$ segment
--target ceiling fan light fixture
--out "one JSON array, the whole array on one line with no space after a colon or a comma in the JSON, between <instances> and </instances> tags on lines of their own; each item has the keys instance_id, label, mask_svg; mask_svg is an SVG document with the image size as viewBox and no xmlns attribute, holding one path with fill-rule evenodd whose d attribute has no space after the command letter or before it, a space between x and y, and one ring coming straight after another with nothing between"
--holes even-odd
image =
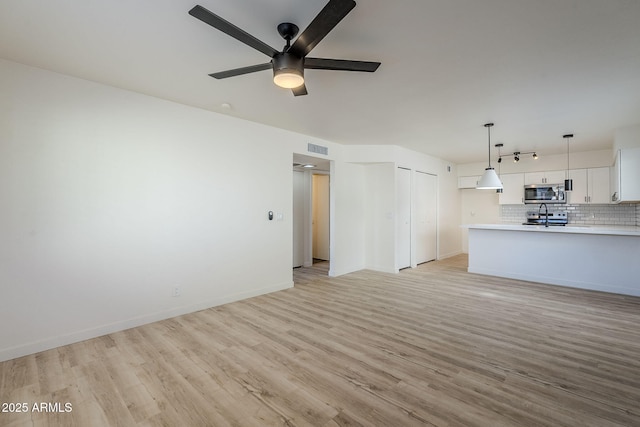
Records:
<instances>
[{"instance_id":1,"label":"ceiling fan light fixture","mask_svg":"<svg viewBox=\"0 0 640 427\"><path fill-rule=\"evenodd\" d=\"M296 70L274 70L274 76L273 80L276 85L280 87L288 89L292 89L300 86L304 83L304 79L302 75Z\"/></svg>"},{"instance_id":2,"label":"ceiling fan light fixture","mask_svg":"<svg viewBox=\"0 0 640 427\"><path fill-rule=\"evenodd\" d=\"M304 84L303 69L303 60L292 55L288 54L281 54L273 58L273 69L274 75L273 80L276 85L283 88L291 89L299 87Z\"/></svg>"}]
</instances>

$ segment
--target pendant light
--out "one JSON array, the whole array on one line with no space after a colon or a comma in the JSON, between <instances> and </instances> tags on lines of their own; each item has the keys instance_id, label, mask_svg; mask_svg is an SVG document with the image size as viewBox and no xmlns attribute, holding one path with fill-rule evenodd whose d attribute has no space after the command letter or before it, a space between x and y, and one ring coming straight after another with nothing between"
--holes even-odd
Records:
<instances>
[{"instance_id":1,"label":"pendant light","mask_svg":"<svg viewBox=\"0 0 640 427\"><path fill-rule=\"evenodd\" d=\"M565 192L567 192L572 191L573 187L573 181L570 177L569 158L569 139L573 137L575 135L571 134L566 134L562 137L566 139L567 145L567 171L566 178L564 182L564 188Z\"/></svg>"},{"instance_id":2,"label":"pendant light","mask_svg":"<svg viewBox=\"0 0 640 427\"><path fill-rule=\"evenodd\" d=\"M501 148L505 145L502 143L498 143L494 145L498 150L498 177L500 180L501 174ZM499 194L503 193L503 188L498 188L497 190L496 188L496 193L500 193Z\"/></svg>"},{"instance_id":3,"label":"pendant light","mask_svg":"<svg viewBox=\"0 0 640 427\"><path fill-rule=\"evenodd\" d=\"M486 127L488 131L488 156L489 164L480 180L477 185L475 189L498 189L503 188L502 182L501 182L494 169L491 165L491 160L490 151L491 147L490 138L490 128L495 124L491 123L488 123L483 126Z\"/></svg>"}]
</instances>

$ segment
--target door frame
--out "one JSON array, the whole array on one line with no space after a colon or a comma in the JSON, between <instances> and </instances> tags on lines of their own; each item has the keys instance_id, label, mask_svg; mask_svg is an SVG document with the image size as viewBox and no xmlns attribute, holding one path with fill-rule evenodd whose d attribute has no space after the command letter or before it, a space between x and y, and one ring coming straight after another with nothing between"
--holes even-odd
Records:
<instances>
[{"instance_id":1,"label":"door frame","mask_svg":"<svg viewBox=\"0 0 640 427\"><path fill-rule=\"evenodd\" d=\"M293 170L304 172L304 189L303 237L303 263L302 267L311 267L313 264L313 237L312 218L313 214L312 205L312 194L313 188L312 175L329 175L329 260L329 264L333 258L333 241L332 237L334 210L334 198L331 189L333 164L333 160L323 159L296 153L293 153L293 164L302 164L306 163L320 165L317 169L308 169L294 166ZM292 214L292 252L293 250L293 242L296 225L294 222L296 219ZM293 198L296 194L292 194L292 206L293 204ZM293 183L293 172L292 174L292 185Z\"/></svg>"}]
</instances>

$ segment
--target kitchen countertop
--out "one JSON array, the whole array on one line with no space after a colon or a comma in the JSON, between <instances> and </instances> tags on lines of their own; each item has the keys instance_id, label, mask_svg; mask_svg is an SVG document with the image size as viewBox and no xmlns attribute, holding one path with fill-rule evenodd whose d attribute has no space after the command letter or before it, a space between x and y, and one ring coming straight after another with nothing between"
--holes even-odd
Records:
<instances>
[{"instance_id":1,"label":"kitchen countertop","mask_svg":"<svg viewBox=\"0 0 640 427\"><path fill-rule=\"evenodd\" d=\"M546 227L543 225L526 225L510 223L502 223L498 224L473 224L463 225L464 228L477 229L516 231L534 232L557 233L588 234L614 235L627 236L636 236L640 237L640 227L634 226L591 225L579 225L553 226Z\"/></svg>"}]
</instances>

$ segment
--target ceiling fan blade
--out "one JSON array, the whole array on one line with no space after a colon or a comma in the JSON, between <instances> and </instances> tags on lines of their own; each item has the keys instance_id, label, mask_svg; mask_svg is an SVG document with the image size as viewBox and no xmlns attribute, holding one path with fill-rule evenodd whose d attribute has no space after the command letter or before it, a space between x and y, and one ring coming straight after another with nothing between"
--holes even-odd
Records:
<instances>
[{"instance_id":1,"label":"ceiling fan blade","mask_svg":"<svg viewBox=\"0 0 640 427\"><path fill-rule=\"evenodd\" d=\"M270 62L268 63L255 65L214 73L208 74L212 77L218 79L222 79L236 76L251 73L265 70L272 69L272 63Z\"/></svg>"},{"instance_id":2,"label":"ceiling fan blade","mask_svg":"<svg viewBox=\"0 0 640 427\"><path fill-rule=\"evenodd\" d=\"M294 96L298 96L307 95L308 93L305 84L303 84L300 86L292 89Z\"/></svg>"},{"instance_id":3,"label":"ceiling fan blade","mask_svg":"<svg viewBox=\"0 0 640 427\"><path fill-rule=\"evenodd\" d=\"M329 2L320 12L296 40L287 52L294 54L300 57L306 56L334 27L354 8L356 4L354 0L329 0Z\"/></svg>"},{"instance_id":4,"label":"ceiling fan blade","mask_svg":"<svg viewBox=\"0 0 640 427\"><path fill-rule=\"evenodd\" d=\"M340 70L345 71L375 72L381 63L379 62L334 59L318 58L305 58L304 63L304 68L309 69Z\"/></svg>"},{"instance_id":5,"label":"ceiling fan blade","mask_svg":"<svg viewBox=\"0 0 640 427\"><path fill-rule=\"evenodd\" d=\"M216 15L200 5L195 5L189 12L189 14L205 23L206 23L245 44L265 54L271 58L280 52L258 39L220 17Z\"/></svg>"}]
</instances>

